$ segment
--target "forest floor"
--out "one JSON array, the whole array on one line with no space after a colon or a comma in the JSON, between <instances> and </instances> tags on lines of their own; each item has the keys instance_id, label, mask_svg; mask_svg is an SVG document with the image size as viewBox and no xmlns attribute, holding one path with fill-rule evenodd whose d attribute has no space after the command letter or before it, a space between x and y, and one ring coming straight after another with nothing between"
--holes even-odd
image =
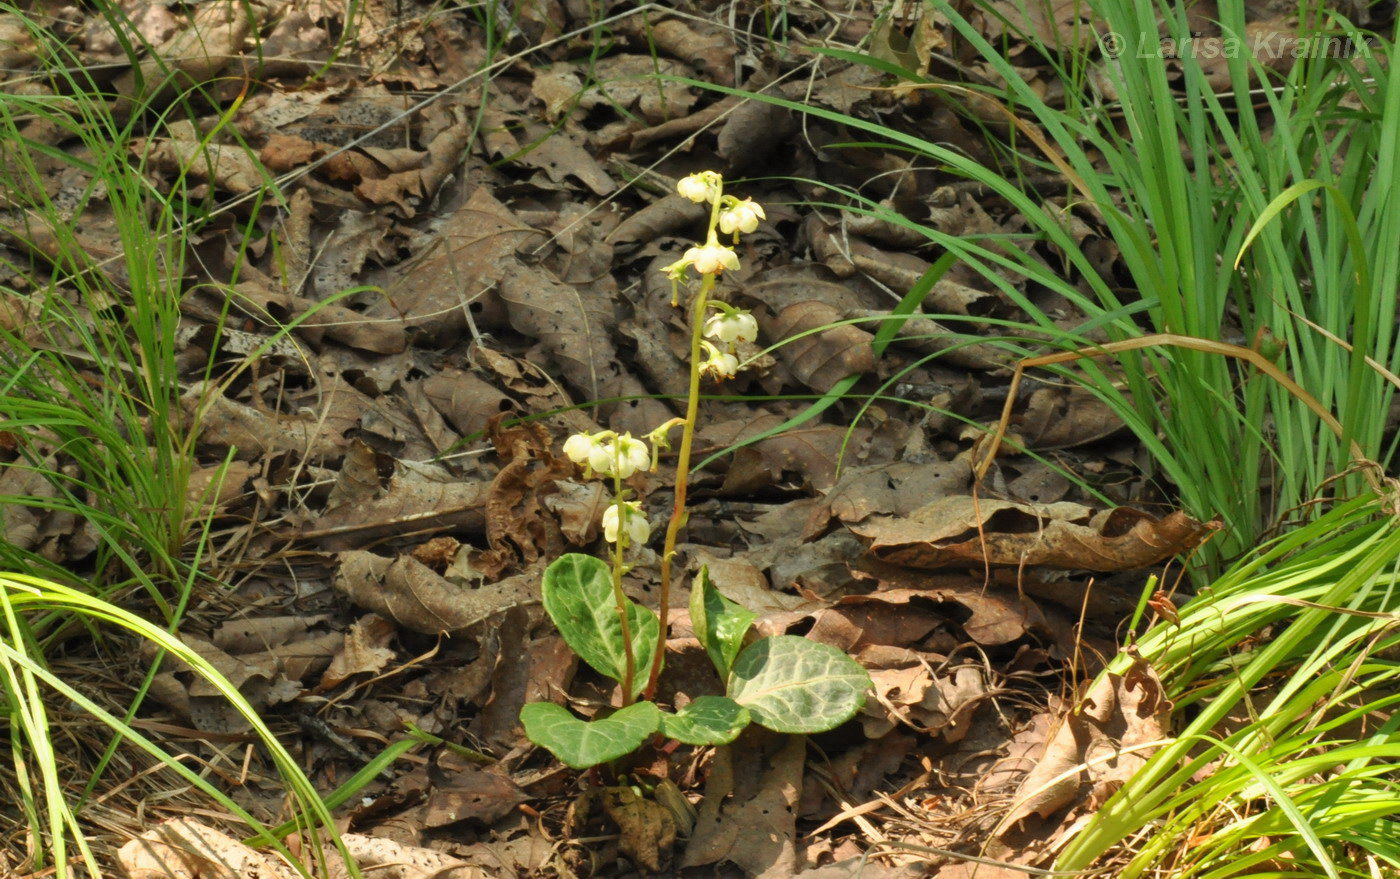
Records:
<instances>
[{"instance_id":1,"label":"forest floor","mask_svg":"<svg viewBox=\"0 0 1400 879\"><path fill-rule=\"evenodd\" d=\"M877 355L876 324L930 271L941 252L909 226L846 210L853 194L948 235L1021 235L1026 227L1007 201L925 159L877 145L834 120L726 91L736 88L887 124L991 163L1011 127L992 110L814 49L860 46L874 58L936 77L981 83L997 79L936 15L859 3L603 4L562 0L467 7L367 0L349 22L340 3L271 2L265 5L125 3L132 26L151 47L171 47L196 29L217 65L203 74L220 131L163 129L145 154L155 185L189 174L212 209L190 244L179 338L186 416L200 425L195 493L212 519L203 565L223 586L202 586L179 637L237 685L325 794L339 787L395 740L424 739L367 781L335 815L363 864L402 877L704 876L1001 878L1026 876L1145 759L1130 748L1165 736L1170 707L1148 667L1091 693L1092 717L1065 713L1122 643L1152 574L1163 584L1146 615L1170 610L1185 558L1213 529L1174 510L1170 491L1144 475L1144 451L1110 410L1084 390L1028 377L1014 402L1014 441L983 481L972 475L981 440L1005 405L1015 359L1003 345L949 341L1019 316L1006 292L958 264L934 283L917 316ZM704 209L676 195L677 179L706 168L724 173L728 192L763 204L767 220L739 246L742 269L724 273L717 295L754 311L761 331L738 378L706 387L680 569L707 567L720 592L759 613L758 632L798 634L845 650L870 670L875 688L856 721L810 739L752 730L728 748L659 748L640 755L627 779L569 770L524 738L518 715L524 703L550 699L589 715L618 695L568 649L539 607L541 570L563 552L600 552L605 494L559 451L567 435L609 429L642 435L673 416L685 392L688 332L662 269L704 233ZM285 791L242 717L187 669L167 664L155 678L134 725L199 765L260 821L285 820ZM238 825L131 754L92 808L113 851L134 836L234 845ZM1021 27L1072 45L1086 36L1066 5L1028 22L1010 2L990 2L970 18L1045 93L1069 87L1015 33ZM685 588L675 595L662 702L680 705L719 686L690 628ZM1060 178L1037 171L1019 182L1058 208L1110 277L1118 248ZM118 644L66 663L120 707L151 658ZM120 75L126 55L105 21L54 7L82 62ZM81 570L92 535L37 514L24 534L32 549ZM658 534L671 509L674 456L631 481ZM89 771L106 733L87 715L64 713L73 773ZM89 202L80 230L93 254L120 251L99 202ZM656 539L626 581L633 599L655 602ZM665 778L688 804L666 813L634 802ZM1005 282L1070 323L1076 311L1018 276ZM213 859L196 875L229 879Z\"/></svg>"}]
</instances>

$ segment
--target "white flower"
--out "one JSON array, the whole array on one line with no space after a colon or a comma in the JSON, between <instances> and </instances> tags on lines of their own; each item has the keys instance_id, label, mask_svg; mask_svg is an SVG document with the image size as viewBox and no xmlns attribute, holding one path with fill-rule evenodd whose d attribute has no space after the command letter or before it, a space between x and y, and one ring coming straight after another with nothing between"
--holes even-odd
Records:
<instances>
[{"instance_id":1,"label":"white flower","mask_svg":"<svg viewBox=\"0 0 1400 879\"><path fill-rule=\"evenodd\" d=\"M616 476L623 479L628 478L640 470L649 468L651 461L651 455L644 442L628 435L622 435L609 442L595 443L588 456L589 466L600 475L607 477Z\"/></svg>"},{"instance_id":2,"label":"white flower","mask_svg":"<svg viewBox=\"0 0 1400 879\"><path fill-rule=\"evenodd\" d=\"M708 342L702 342L707 355L706 360L701 364L700 369L702 375L708 375L720 379L733 378L738 372L738 360L736 356L720 350Z\"/></svg>"},{"instance_id":3,"label":"white flower","mask_svg":"<svg viewBox=\"0 0 1400 879\"><path fill-rule=\"evenodd\" d=\"M688 176L678 181L677 190L682 196L696 203L703 203L712 201L719 193L717 179L718 175L713 172L700 172Z\"/></svg>"},{"instance_id":4,"label":"white flower","mask_svg":"<svg viewBox=\"0 0 1400 879\"><path fill-rule=\"evenodd\" d=\"M637 502L623 502L609 505L602 517L602 524L605 539L611 543L617 543L620 529L619 520L624 521L629 544L641 545L645 543L650 535L650 525Z\"/></svg>"},{"instance_id":5,"label":"white flower","mask_svg":"<svg viewBox=\"0 0 1400 879\"><path fill-rule=\"evenodd\" d=\"M588 463L593 450L598 444L593 436L581 433L570 436L563 446L563 452L570 460L577 464L583 464Z\"/></svg>"},{"instance_id":6,"label":"white flower","mask_svg":"<svg viewBox=\"0 0 1400 879\"><path fill-rule=\"evenodd\" d=\"M766 219L766 215L762 207L750 199L747 199L719 212L718 224L721 231L726 234L741 232L746 234L754 232L758 227L760 220Z\"/></svg>"},{"instance_id":7,"label":"white flower","mask_svg":"<svg viewBox=\"0 0 1400 879\"><path fill-rule=\"evenodd\" d=\"M728 313L717 313L708 318L704 326L704 335L731 345L738 341L752 342L757 339L758 328L756 320L750 313L738 310Z\"/></svg>"},{"instance_id":8,"label":"white flower","mask_svg":"<svg viewBox=\"0 0 1400 879\"><path fill-rule=\"evenodd\" d=\"M616 439L617 457L617 475L621 478L626 479L638 471L648 469L651 461L651 455L645 443L641 440L633 438L630 434L626 434Z\"/></svg>"},{"instance_id":9,"label":"white flower","mask_svg":"<svg viewBox=\"0 0 1400 879\"><path fill-rule=\"evenodd\" d=\"M694 267L700 274L718 274L725 269L737 270L740 266L737 256L732 248L713 243L688 249L684 255L681 261Z\"/></svg>"}]
</instances>

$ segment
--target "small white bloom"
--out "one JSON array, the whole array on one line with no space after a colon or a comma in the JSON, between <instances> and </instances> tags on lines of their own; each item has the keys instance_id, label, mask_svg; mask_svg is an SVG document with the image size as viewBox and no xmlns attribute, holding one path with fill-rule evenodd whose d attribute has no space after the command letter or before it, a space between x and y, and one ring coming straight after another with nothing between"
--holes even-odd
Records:
<instances>
[{"instance_id":1,"label":"small white bloom","mask_svg":"<svg viewBox=\"0 0 1400 879\"><path fill-rule=\"evenodd\" d=\"M619 477L626 479L640 470L645 470L650 467L651 457L649 450L644 442L629 435L623 435L616 440L616 450L617 463L616 472Z\"/></svg>"},{"instance_id":2,"label":"small white bloom","mask_svg":"<svg viewBox=\"0 0 1400 879\"><path fill-rule=\"evenodd\" d=\"M589 462L590 456L598 442L590 435L581 433L570 436L563 446L563 452L570 460L577 464L584 464Z\"/></svg>"},{"instance_id":3,"label":"small white bloom","mask_svg":"<svg viewBox=\"0 0 1400 879\"><path fill-rule=\"evenodd\" d=\"M736 311L731 313L718 313L708 318L704 326L704 335L731 345L738 341L751 342L757 339L758 326L756 320L750 313L743 311Z\"/></svg>"},{"instance_id":4,"label":"small white bloom","mask_svg":"<svg viewBox=\"0 0 1400 879\"><path fill-rule=\"evenodd\" d=\"M640 545L645 543L650 535L650 526L637 501L610 504L602 516L602 523L605 540L616 544L620 530L620 519L624 521L629 544Z\"/></svg>"},{"instance_id":5,"label":"small white bloom","mask_svg":"<svg viewBox=\"0 0 1400 879\"><path fill-rule=\"evenodd\" d=\"M719 212L718 224L721 231L726 234L732 234L737 231L747 234L755 231L761 220L766 219L766 215L762 207L750 199L747 199Z\"/></svg>"},{"instance_id":6,"label":"small white bloom","mask_svg":"<svg viewBox=\"0 0 1400 879\"><path fill-rule=\"evenodd\" d=\"M706 342L705 346L708 358L700 366L701 373L719 379L733 378L738 373L738 360L735 355L722 351Z\"/></svg>"},{"instance_id":7,"label":"small white bloom","mask_svg":"<svg viewBox=\"0 0 1400 879\"><path fill-rule=\"evenodd\" d=\"M624 435L607 442L596 443L589 453L589 466L600 475L606 477L616 476L623 479L628 478L640 470L649 468L651 461L650 453L644 442L628 435Z\"/></svg>"},{"instance_id":8,"label":"small white bloom","mask_svg":"<svg viewBox=\"0 0 1400 879\"><path fill-rule=\"evenodd\" d=\"M611 442L596 443L589 453L588 466L596 473L602 476L611 476L613 471L614 456L612 443Z\"/></svg>"},{"instance_id":9,"label":"small white bloom","mask_svg":"<svg viewBox=\"0 0 1400 879\"><path fill-rule=\"evenodd\" d=\"M733 249L716 243L697 247L693 247L686 251L683 260L691 265L701 274L718 274L725 269L737 270L739 266L739 261Z\"/></svg>"},{"instance_id":10,"label":"small white bloom","mask_svg":"<svg viewBox=\"0 0 1400 879\"><path fill-rule=\"evenodd\" d=\"M718 188L711 172L700 172L686 177L677 182L677 190L682 196L696 203L702 203L712 201L718 193Z\"/></svg>"}]
</instances>

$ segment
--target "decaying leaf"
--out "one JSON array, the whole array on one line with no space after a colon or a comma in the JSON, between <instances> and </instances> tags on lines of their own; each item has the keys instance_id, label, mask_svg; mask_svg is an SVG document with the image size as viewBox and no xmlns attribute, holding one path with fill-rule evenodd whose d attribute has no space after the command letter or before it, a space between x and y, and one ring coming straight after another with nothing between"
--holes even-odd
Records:
<instances>
[{"instance_id":1,"label":"decaying leaf","mask_svg":"<svg viewBox=\"0 0 1400 879\"><path fill-rule=\"evenodd\" d=\"M299 875L293 868L255 850L243 843L192 818L178 818L156 826L123 845L116 857L127 879L294 879Z\"/></svg>"},{"instance_id":2,"label":"decaying leaf","mask_svg":"<svg viewBox=\"0 0 1400 879\"><path fill-rule=\"evenodd\" d=\"M801 736L779 736L753 725L733 744L717 750L694 831L682 859L683 868L730 861L759 879L786 879L797 871L795 808L800 791L806 745Z\"/></svg>"},{"instance_id":3,"label":"decaying leaf","mask_svg":"<svg viewBox=\"0 0 1400 879\"><path fill-rule=\"evenodd\" d=\"M644 870L655 873L661 870L663 859L668 858L677 833L675 820L664 806L640 795L628 786L609 787L603 792L602 807L620 830L619 847Z\"/></svg>"},{"instance_id":4,"label":"decaying leaf","mask_svg":"<svg viewBox=\"0 0 1400 879\"><path fill-rule=\"evenodd\" d=\"M1098 512L1081 505L1065 502L1043 505L967 497L951 497L938 500L903 518L875 517L851 529L871 541L869 553L877 560L917 568L979 567L985 564L1022 567L1033 566L1105 572L1129 570L1154 564L1198 546L1212 528L1176 511L1161 519L1125 506Z\"/></svg>"},{"instance_id":5,"label":"decaying leaf","mask_svg":"<svg viewBox=\"0 0 1400 879\"><path fill-rule=\"evenodd\" d=\"M1045 819L1069 805L1100 805L1141 767L1167 735L1172 704L1164 694L1155 669L1142 657L1135 657L1125 674L1104 674L1078 703L1057 718L1058 725L1033 767L1019 785L1015 804L999 826L1006 832L1034 814Z\"/></svg>"},{"instance_id":6,"label":"decaying leaf","mask_svg":"<svg viewBox=\"0 0 1400 879\"><path fill-rule=\"evenodd\" d=\"M538 571L531 570L476 588L453 584L410 556L392 559L365 551L348 551L340 554L340 566L334 581L335 586L359 606L388 618L406 628L427 634L459 632L515 606L539 603Z\"/></svg>"}]
</instances>

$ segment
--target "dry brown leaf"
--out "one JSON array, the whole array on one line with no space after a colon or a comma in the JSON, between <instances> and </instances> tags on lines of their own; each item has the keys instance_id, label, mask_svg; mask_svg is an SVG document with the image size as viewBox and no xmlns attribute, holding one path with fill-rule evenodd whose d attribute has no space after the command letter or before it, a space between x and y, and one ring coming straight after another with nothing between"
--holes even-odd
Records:
<instances>
[{"instance_id":1,"label":"dry brown leaf","mask_svg":"<svg viewBox=\"0 0 1400 879\"><path fill-rule=\"evenodd\" d=\"M344 434L352 425L338 424L331 418L318 418L313 415L288 415L263 412L223 396L214 383L194 382L182 397L181 404L187 417L199 425L201 446L218 452L232 449L237 460L251 461L289 451L312 462L338 460L348 442ZM341 388L342 395L354 392Z\"/></svg>"},{"instance_id":2,"label":"dry brown leaf","mask_svg":"<svg viewBox=\"0 0 1400 879\"><path fill-rule=\"evenodd\" d=\"M295 870L192 818L178 818L158 825L124 844L117 854L117 860L127 879L295 879L299 875Z\"/></svg>"},{"instance_id":3,"label":"dry brown leaf","mask_svg":"<svg viewBox=\"0 0 1400 879\"><path fill-rule=\"evenodd\" d=\"M716 153L726 161L728 171L739 172L772 160L776 149L797 129L797 122L791 110L765 101L753 99L741 102L726 118L717 137Z\"/></svg>"},{"instance_id":4,"label":"dry brown leaf","mask_svg":"<svg viewBox=\"0 0 1400 879\"><path fill-rule=\"evenodd\" d=\"M1163 692L1155 669L1144 659L1136 655L1131 666L1124 674L1102 674L1082 700L1058 718L1058 726L1020 785L1015 804L1000 824L1000 831L1005 833L1033 814L1045 819L1071 804L1098 805L1125 783L1148 759L1168 734L1172 705Z\"/></svg>"},{"instance_id":5,"label":"dry brown leaf","mask_svg":"<svg viewBox=\"0 0 1400 879\"><path fill-rule=\"evenodd\" d=\"M409 471L393 477L380 497L354 504L347 504L328 511L299 533L299 539L316 539L329 548L363 544L366 540L401 534L423 534L435 531L448 530L482 533L485 527L485 508L489 495L489 484L484 482L435 482L416 477Z\"/></svg>"},{"instance_id":6,"label":"dry brown leaf","mask_svg":"<svg viewBox=\"0 0 1400 879\"><path fill-rule=\"evenodd\" d=\"M938 500L905 517L876 517L852 527L856 533L870 540L870 556L880 561L917 568L978 567L986 564L1018 567L1033 566L1104 572L1129 570L1155 564L1197 546L1212 529L1178 511L1161 519L1124 506L1101 512L1070 502L1041 505L967 497L951 497Z\"/></svg>"},{"instance_id":7,"label":"dry brown leaf","mask_svg":"<svg viewBox=\"0 0 1400 879\"><path fill-rule=\"evenodd\" d=\"M650 25L649 36L658 49L704 73L704 79L725 86L734 86L736 45L729 31L696 19L669 18Z\"/></svg>"},{"instance_id":8,"label":"dry brown leaf","mask_svg":"<svg viewBox=\"0 0 1400 879\"><path fill-rule=\"evenodd\" d=\"M1052 449L1069 448L1102 440L1123 429L1124 423L1107 404L1083 388L1042 387L1034 391L1026 405L1024 414L1013 420L1025 446L1035 449Z\"/></svg>"},{"instance_id":9,"label":"dry brown leaf","mask_svg":"<svg viewBox=\"0 0 1400 879\"><path fill-rule=\"evenodd\" d=\"M685 868L729 861L744 869L746 875L762 879L789 879L797 870L795 807L801 790L806 748L804 737L775 735L754 725L748 728L734 744L717 749L694 830L679 866Z\"/></svg>"},{"instance_id":10,"label":"dry brown leaf","mask_svg":"<svg viewBox=\"0 0 1400 879\"><path fill-rule=\"evenodd\" d=\"M534 422L520 423L508 428L502 426L508 414L502 413L491 419L486 430L502 466L489 487L485 509L488 549L472 555L471 564L493 581L518 562L533 563L543 558L553 559L563 552L564 542L558 522L547 511L543 501L557 491L556 480L573 476L577 468L572 462L551 453L549 436L542 425Z\"/></svg>"},{"instance_id":11,"label":"dry brown leaf","mask_svg":"<svg viewBox=\"0 0 1400 879\"><path fill-rule=\"evenodd\" d=\"M580 106L586 109L603 106L626 110L635 108L648 123L657 124L674 117L682 117L688 114L697 98L685 84L665 78L690 76L694 73L685 65L673 60L642 54L617 54L599 59L591 65L595 86L581 97Z\"/></svg>"},{"instance_id":12,"label":"dry brown leaf","mask_svg":"<svg viewBox=\"0 0 1400 879\"><path fill-rule=\"evenodd\" d=\"M513 811L517 806L531 798L499 770L487 768L467 767L458 772L446 775L440 771L433 774L445 776L437 780L428 794L421 813L424 826L432 828L444 827L464 820L474 820L489 825Z\"/></svg>"},{"instance_id":13,"label":"dry brown leaf","mask_svg":"<svg viewBox=\"0 0 1400 879\"><path fill-rule=\"evenodd\" d=\"M475 589L453 584L410 556L391 559L365 551L340 552L340 565L333 584L360 607L389 618L403 627L426 634L456 633L514 607L538 603L539 570L530 570Z\"/></svg>"},{"instance_id":14,"label":"dry brown leaf","mask_svg":"<svg viewBox=\"0 0 1400 879\"><path fill-rule=\"evenodd\" d=\"M245 38L258 23L257 18L266 8L251 8L233 0L222 0L199 7L187 27L155 49L153 56L141 62L139 69L125 72L113 82L113 89L121 98L113 104L113 113L127 114L136 106L178 92L187 92L212 78L241 52Z\"/></svg>"},{"instance_id":15,"label":"dry brown leaf","mask_svg":"<svg viewBox=\"0 0 1400 879\"><path fill-rule=\"evenodd\" d=\"M342 835L342 842L363 873L378 879L495 879L495 873L473 863L435 850L399 843L391 839L348 833ZM327 860L332 864L328 879L348 879L349 873L333 848L327 847Z\"/></svg>"},{"instance_id":16,"label":"dry brown leaf","mask_svg":"<svg viewBox=\"0 0 1400 879\"><path fill-rule=\"evenodd\" d=\"M830 304L814 301L795 303L777 313L768 328L775 340L786 342L775 353L797 379L818 392L825 393L843 378L853 374L866 374L874 371L873 335L853 325L832 326L826 329L819 329L841 321L843 314Z\"/></svg>"},{"instance_id":17,"label":"dry brown leaf","mask_svg":"<svg viewBox=\"0 0 1400 879\"><path fill-rule=\"evenodd\" d=\"M707 216L705 207L673 192L628 216L606 237L606 241L615 244L644 244L668 235L682 234L701 225Z\"/></svg>"},{"instance_id":18,"label":"dry brown leaf","mask_svg":"<svg viewBox=\"0 0 1400 879\"><path fill-rule=\"evenodd\" d=\"M833 424L814 427L801 426L747 445L733 453L722 491L735 494L747 494L787 478L820 491L828 490L835 482L838 455L844 450L848 461L855 459L870 435L867 428L858 428L849 434L845 428ZM697 434L710 446L716 448L732 445L781 424L784 419L777 415L760 415L754 418L715 423L703 426Z\"/></svg>"},{"instance_id":19,"label":"dry brown leaf","mask_svg":"<svg viewBox=\"0 0 1400 879\"><path fill-rule=\"evenodd\" d=\"M843 470L840 480L826 496L831 515L848 525L860 522L875 514L898 516L907 515L936 498L966 493L971 481L971 467L961 459L949 462L939 461L920 463L901 461L886 464L849 467Z\"/></svg>"},{"instance_id":20,"label":"dry brown leaf","mask_svg":"<svg viewBox=\"0 0 1400 879\"><path fill-rule=\"evenodd\" d=\"M958 625L969 638L985 646L997 646L1015 641L1034 629L1045 629L1049 625L1039 607L1018 593L1014 587L989 584L983 578L945 575L933 579L919 572L896 569L871 561L863 561L857 576L868 574L878 580L884 588L872 594L850 596L840 599L838 605L858 605L869 602L882 602L898 606L917 601L940 605L951 605L962 611L956 614L962 620Z\"/></svg>"},{"instance_id":21,"label":"dry brown leaf","mask_svg":"<svg viewBox=\"0 0 1400 879\"><path fill-rule=\"evenodd\" d=\"M552 182L563 184L570 176L582 183L597 196L607 196L616 191L618 185L587 149L563 132L552 132L544 126L525 124L522 135L534 146L513 155L512 163L542 171Z\"/></svg>"},{"instance_id":22,"label":"dry brown leaf","mask_svg":"<svg viewBox=\"0 0 1400 879\"><path fill-rule=\"evenodd\" d=\"M155 140L135 139L130 148L135 155L142 156L152 169L171 176L186 173L194 179L209 182L230 193L241 194L256 190L266 184L269 176L260 166L256 158L241 144L221 144L190 140L159 139Z\"/></svg>"},{"instance_id":23,"label":"dry brown leaf","mask_svg":"<svg viewBox=\"0 0 1400 879\"><path fill-rule=\"evenodd\" d=\"M660 804L639 795L628 785L605 788L601 805L620 831L619 848L644 870L653 873L660 872L663 860L668 859L676 838L677 830L675 820L670 811Z\"/></svg>"},{"instance_id":24,"label":"dry brown leaf","mask_svg":"<svg viewBox=\"0 0 1400 879\"><path fill-rule=\"evenodd\" d=\"M944 656L906 651L903 662L890 662L893 657L887 648L873 647L856 655L856 659L867 665L874 687L874 699L868 700L860 716L863 731L868 739L881 739L902 724L922 733L937 735L949 743L958 742L968 734L973 716L980 704L992 695L985 668L964 664L947 670Z\"/></svg>"},{"instance_id":25,"label":"dry brown leaf","mask_svg":"<svg viewBox=\"0 0 1400 879\"><path fill-rule=\"evenodd\" d=\"M395 651L388 646L397 631L391 621L374 614L368 614L352 624L343 637L343 642L325 670L317 687L318 692L328 690L358 674L376 674L396 659Z\"/></svg>"}]
</instances>

